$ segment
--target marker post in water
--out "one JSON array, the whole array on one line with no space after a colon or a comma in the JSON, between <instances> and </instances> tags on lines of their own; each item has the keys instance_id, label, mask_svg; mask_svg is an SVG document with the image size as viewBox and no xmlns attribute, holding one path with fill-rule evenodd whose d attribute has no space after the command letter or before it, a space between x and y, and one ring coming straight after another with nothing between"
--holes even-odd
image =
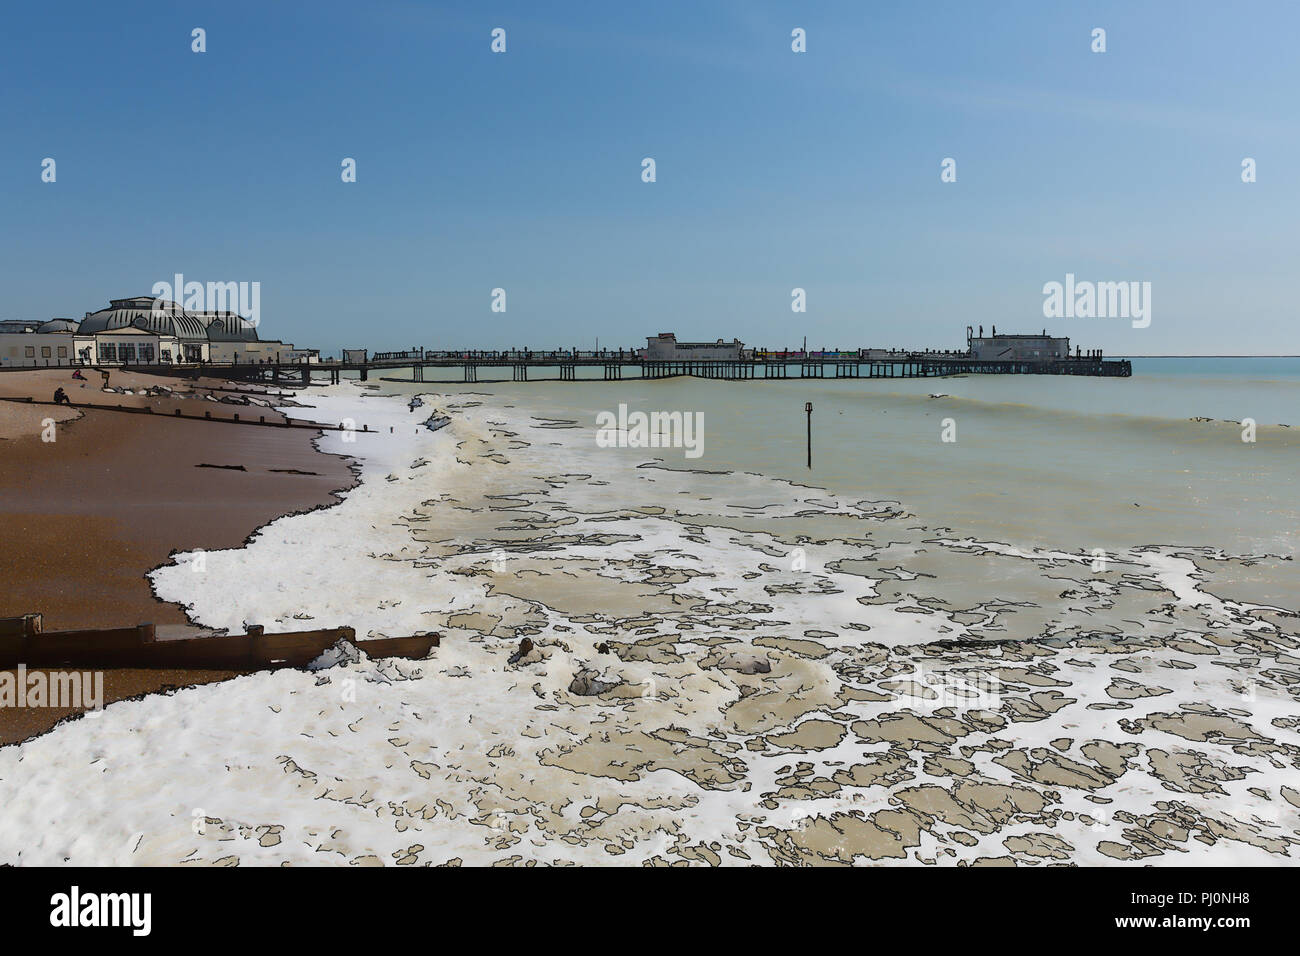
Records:
<instances>
[{"instance_id":1,"label":"marker post in water","mask_svg":"<svg viewBox=\"0 0 1300 956\"><path fill-rule=\"evenodd\" d=\"M811 402L805 403L805 411L807 415L807 467L811 469L811 417L813 406Z\"/></svg>"}]
</instances>

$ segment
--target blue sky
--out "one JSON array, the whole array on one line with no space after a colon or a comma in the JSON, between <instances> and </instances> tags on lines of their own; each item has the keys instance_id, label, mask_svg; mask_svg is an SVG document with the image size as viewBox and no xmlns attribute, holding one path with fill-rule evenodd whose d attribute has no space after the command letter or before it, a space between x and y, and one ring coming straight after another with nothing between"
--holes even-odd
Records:
<instances>
[{"instance_id":1,"label":"blue sky","mask_svg":"<svg viewBox=\"0 0 1300 956\"><path fill-rule=\"evenodd\" d=\"M0 318L76 317L183 272L188 280L260 282L262 334L309 346L386 348L632 345L663 329L685 338L739 337L749 344L938 347L962 344L967 323L1009 331L1051 328L1111 354L1300 353L1297 272L1300 16L1295 4L1131 3L605 2L95 3L14 4L0 40L4 86L0 189L6 300ZM1152 324L1139 330L1123 319L1042 319L1043 283L1079 279L1152 282ZM807 313L790 312L792 287L807 290ZM340 182L342 158L357 159L357 183ZM507 53L490 52L492 28L507 30ZM1092 28L1107 30L1107 53L1090 52ZM957 183L940 182L942 158L957 160ZM191 53L192 28L207 30L207 53ZM1241 182L1242 158L1257 160L1258 182ZM56 159L57 183L41 183L42 158ZM792 28L806 29L808 52L791 52ZM489 311L494 287L507 290L507 312ZM641 160L656 159L657 183L641 182Z\"/></svg>"}]
</instances>

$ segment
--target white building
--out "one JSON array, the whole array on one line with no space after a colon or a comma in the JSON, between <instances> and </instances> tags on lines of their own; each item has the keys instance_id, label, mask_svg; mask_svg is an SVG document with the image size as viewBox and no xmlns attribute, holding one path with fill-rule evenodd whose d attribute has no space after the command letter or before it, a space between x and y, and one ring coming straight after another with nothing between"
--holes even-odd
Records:
<instances>
[{"instance_id":1,"label":"white building","mask_svg":"<svg viewBox=\"0 0 1300 956\"><path fill-rule=\"evenodd\" d=\"M276 340L260 340L255 322L231 312L192 312L194 316L205 326L209 343L210 361L216 363L251 364L266 363L319 363L319 350L298 348L291 344Z\"/></svg>"},{"instance_id":2,"label":"white building","mask_svg":"<svg viewBox=\"0 0 1300 956\"><path fill-rule=\"evenodd\" d=\"M168 364L204 362L210 359L210 347L206 327L193 315L174 302L155 299L149 295L123 299L111 300L109 308L86 314L78 329L79 338L93 337L95 345L91 364L132 364ZM153 358L148 362L121 357L132 353L119 351L118 344L150 344L132 333L128 339L120 341L120 330L132 327L157 336Z\"/></svg>"},{"instance_id":3,"label":"white building","mask_svg":"<svg viewBox=\"0 0 1300 956\"><path fill-rule=\"evenodd\" d=\"M46 322L8 321L0 322L0 367L41 367L73 364L76 360L76 322L66 319L53 319Z\"/></svg>"},{"instance_id":4,"label":"white building","mask_svg":"<svg viewBox=\"0 0 1300 956\"><path fill-rule=\"evenodd\" d=\"M644 356L646 361L739 361L745 357L745 351L741 342L735 338L730 344L719 339L715 342L677 342L674 332L667 332L648 338Z\"/></svg>"},{"instance_id":5,"label":"white building","mask_svg":"<svg viewBox=\"0 0 1300 956\"><path fill-rule=\"evenodd\" d=\"M260 340L254 323L232 312L192 312L171 301L139 296L112 300L108 308L86 314L81 323L68 319L54 319L47 322L0 321L0 367L38 367L66 365L167 365L201 363L319 363L319 351L279 341Z\"/></svg>"},{"instance_id":6,"label":"white building","mask_svg":"<svg viewBox=\"0 0 1300 956\"><path fill-rule=\"evenodd\" d=\"M89 364L100 365L156 365L166 360L162 356L174 356L180 352L180 344L175 336L163 335L143 327L133 325L104 331L82 338L88 353L93 346L95 359Z\"/></svg>"},{"instance_id":7,"label":"white building","mask_svg":"<svg viewBox=\"0 0 1300 956\"><path fill-rule=\"evenodd\" d=\"M1070 342L1068 337L1050 337L1045 330L1040 334L997 334L995 327L990 337L969 336L969 349L973 359L984 361L1019 361L1023 362L1063 360L1070 357Z\"/></svg>"}]
</instances>

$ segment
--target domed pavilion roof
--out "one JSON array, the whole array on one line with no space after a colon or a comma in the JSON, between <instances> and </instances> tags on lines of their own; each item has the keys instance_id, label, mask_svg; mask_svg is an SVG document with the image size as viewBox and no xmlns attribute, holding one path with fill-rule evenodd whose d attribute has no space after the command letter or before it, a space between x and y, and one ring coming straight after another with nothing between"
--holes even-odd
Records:
<instances>
[{"instance_id":1,"label":"domed pavilion roof","mask_svg":"<svg viewBox=\"0 0 1300 956\"><path fill-rule=\"evenodd\" d=\"M202 321L176 303L169 300L155 299L149 295L130 298L111 300L109 308L87 314L80 324L77 331L82 334L88 334L133 326L162 335L174 336L181 341L199 341L207 339L207 329Z\"/></svg>"}]
</instances>

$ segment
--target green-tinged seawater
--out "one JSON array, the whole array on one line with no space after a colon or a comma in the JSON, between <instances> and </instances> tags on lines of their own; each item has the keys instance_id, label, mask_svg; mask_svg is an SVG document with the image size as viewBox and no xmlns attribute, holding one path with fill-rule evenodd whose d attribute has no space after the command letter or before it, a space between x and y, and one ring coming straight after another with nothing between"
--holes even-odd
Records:
<instances>
[{"instance_id":1,"label":"green-tinged seawater","mask_svg":"<svg viewBox=\"0 0 1300 956\"><path fill-rule=\"evenodd\" d=\"M1300 456L1300 359L1138 359L1129 379L1050 376L970 376L917 380L809 379L730 381L696 379L505 383L425 383L415 390L476 391L504 397L540 417L566 418L590 429L595 443L596 414L627 404L628 411L702 413L703 437L700 456L689 460L682 449L614 449L630 459L662 458L665 467L755 473L819 486L840 495L896 501L928 527L946 527L954 534L1027 546L1092 551L1159 545L1220 547L1231 553L1294 556L1300 522L1296 477ZM813 402L813 466L806 463L806 402ZM1246 418L1257 422L1253 442L1242 441Z\"/></svg>"}]
</instances>

